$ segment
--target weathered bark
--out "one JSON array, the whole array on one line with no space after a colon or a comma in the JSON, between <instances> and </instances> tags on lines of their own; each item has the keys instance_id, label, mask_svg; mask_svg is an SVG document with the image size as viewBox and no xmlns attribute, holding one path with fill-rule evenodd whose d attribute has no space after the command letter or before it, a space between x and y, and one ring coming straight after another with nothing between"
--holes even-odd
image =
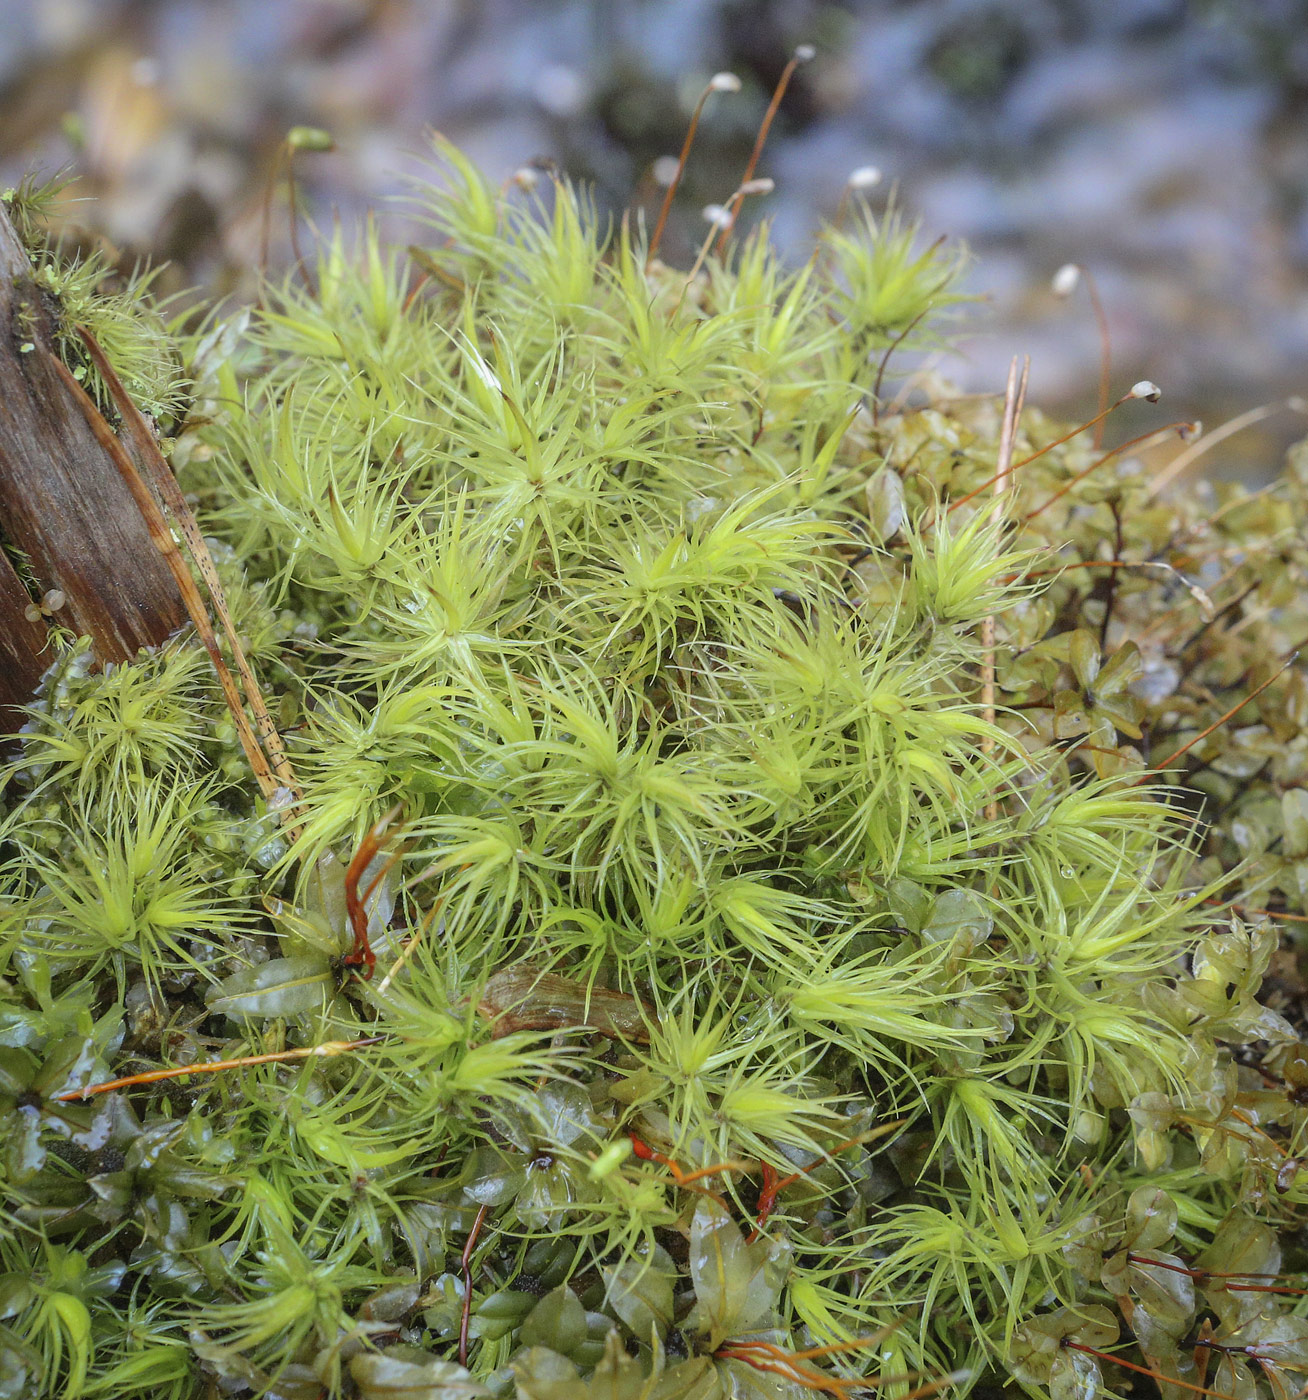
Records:
<instances>
[{"instance_id":1,"label":"weathered bark","mask_svg":"<svg viewBox=\"0 0 1308 1400\"><path fill-rule=\"evenodd\" d=\"M33 279L29 260L6 216L0 208L0 540L21 552L41 593L58 588L66 599L56 621L90 640L100 662L127 660L142 647L159 643L188 620L178 589L110 455L101 445L53 365L55 311ZM10 707L27 699L48 661L45 625L28 623L22 614L30 600L6 560L0 573L0 732L13 729L17 718Z\"/></svg>"},{"instance_id":2,"label":"weathered bark","mask_svg":"<svg viewBox=\"0 0 1308 1400\"><path fill-rule=\"evenodd\" d=\"M47 628L42 622L31 622L25 614L32 601L7 558L0 554L0 732L9 732L18 726L14 708L29 701L50 657L41 655L47 640Z\"/></svg>"}]
</instances>

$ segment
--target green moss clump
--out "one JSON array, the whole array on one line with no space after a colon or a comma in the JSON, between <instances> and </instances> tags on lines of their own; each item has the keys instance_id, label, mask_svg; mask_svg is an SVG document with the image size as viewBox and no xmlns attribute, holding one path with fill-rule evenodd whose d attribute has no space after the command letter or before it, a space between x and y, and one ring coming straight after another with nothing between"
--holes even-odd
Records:
<instances>
[{"instance_id":1,"label":"green moss clump","mask_svg":"<svg viewBox=\"0 0 1308 1400\"><path fill-rule=\"evenodd\" d=\"M757 234L695 279L654 262L626 228L611 234L569 185L500 194L444 145L446 189L423 196L434 238L411 255L328 242L307 288L295 281L186 346L191 399L170 449L219 538L239 620L282 720L305 797L292 833L257 799L196 649L183 643L97 676L72 652L35 705L7 777L0 890L0 1088L8 1207L0 1240L0 1395L472 1397L852 1394L862 1374L902 1400L922 1377L957 1391L1011 1377L1034 1395L1125 1384L1105 1349L1187 1387L1279 1396L1308 1359L1295 1304L1233 1282L1276 1271L1308 1203L1296 1173L1308 1066L1289 1023L1257 999L1278 938L1261 910L1304 908L1303 671L1287 669L1230 723L1160 765L1275 670L1304 622L1303 473L1264 495L1168 500L1077 435L1017 470L1006 493L949 509L994 475L999 406L930 389L912 409L877 400L883 357L950 307L958 254L865 215L792 271ZM321 1052L71 1101L57 1095L137 1070L317 1047ZM361 979L347 896L357 885L377 968ZM1062 434L1033 412L1019 424L1019 461Z\"/></svg>"}]
</instances>

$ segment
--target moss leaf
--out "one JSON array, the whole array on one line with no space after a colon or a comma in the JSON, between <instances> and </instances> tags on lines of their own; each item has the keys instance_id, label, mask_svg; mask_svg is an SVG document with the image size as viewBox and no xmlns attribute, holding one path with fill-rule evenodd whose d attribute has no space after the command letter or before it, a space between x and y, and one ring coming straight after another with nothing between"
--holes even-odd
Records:
<instances>
[{"instance_id":1,"label":"moss leaf","mask_svg":"<svg viewBox=\"0 0 1308 1400\"><path fill-rule=\"evenodd\" d=\"M304 954L273 960L231 974L211 990L206 999L210 1011L235 1017L267 1018L299 1015L316 1010L325 1003L334 985L330 961L318 954Z\"/></svg>"}]
</instances>

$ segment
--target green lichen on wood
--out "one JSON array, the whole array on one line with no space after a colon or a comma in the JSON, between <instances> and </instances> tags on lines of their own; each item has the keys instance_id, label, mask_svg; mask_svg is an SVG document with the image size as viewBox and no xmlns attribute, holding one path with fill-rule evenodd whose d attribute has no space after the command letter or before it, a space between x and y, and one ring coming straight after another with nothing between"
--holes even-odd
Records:
<instances>
[{"instance_id":1,"label":"green lichen on wood","mask_svg":"<svg viewBox=\"0 0 1308 1400\"><path fill-rule=\"evenodd\" d=\"M939 330L959 256L863 214L793 270L757 234L689 284L562 183L499 194L445 145L443 188L421 196L432 238L412 255L328 241L311 273L184 345L191 397L170 450L214 534L242 633L284 726L306 800L294 841L259 801L200 651L184 640L99 675L67 651L34 706L4 790L0 1058L7 1204L0 1239L0 1395L476 1396L791 1397L881 1374L886 1393L1014 1379L1032 1393L1086 1394L1131 1378L1096 1355L1108 1348L1193 1392L1281 1396L1308 1362L1295 1300L1246 1286L1280 1267L1308 1202L1295 1174L1307 1071L1291 1023L1257 1000L1278 936L1260 908L1305 909L1304 673L1294 666L1164 773L1151 770L1276 672L1305 628L1302 462L1257 496L1229 487L1153 501L1146 477L1113 460L1046 504L1095 459L1086 433L1017 470L1006 493L948 509L994 474L1000 406L924 384L912 408L875 399L884 353ZM357 1050L139 1086L79 1104L57 1094L134 1071L362 1039ZM395 803L405 811L363 876L376 975L352 975L345 864ZM1018 461L1065 431L1029 412L1018 427ZM997 628L994 716L982 697L983 622Z\"/></svg>"}]
</instances>

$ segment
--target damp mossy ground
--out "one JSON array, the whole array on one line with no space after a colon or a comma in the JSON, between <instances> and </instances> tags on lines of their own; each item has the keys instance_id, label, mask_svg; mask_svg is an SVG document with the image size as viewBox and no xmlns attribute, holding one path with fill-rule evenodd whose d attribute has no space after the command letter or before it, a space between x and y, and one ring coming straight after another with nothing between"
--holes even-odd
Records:
<instances>
[{"instance_id":1,"label":"damp mossy ground","mask_svg":"<svg viewBox=\"0 0 1308 1400\"><path fill-rule=\"evenodd\" d=\"M925 375L899 398L883 389L885 361L948 335L960 254L855 203L800 269L781 265L761 231L687 278L557 180L497 191L445 145L441 187L420 194L432 235L417 252L328 239L307 273L190 335L119 335L120 356L149 356L172 463L205 522L243 640L284 734L305 800L295 809L260 798L201 648L184 636L131 664L96 671L84 646L64 643L4 776L0 1078L6 1202L0 1237L0 1396L672 1397L850 1395L875 1374L888 1398L1005 1381L1067 1397L1130 1381L1099 1352L1153 1370L1166 1394L1287 1395L1308 1358L1300 1304L1249 1282L1297 1260L1305 1064L1292 1020L1257 999L1283 928L1305 909L1307 681L1290 652L1306 633L1303 456L1273 490L1156 494L1127 454L1105 453L1030 410L1019 421L1007 489L967 498L995 474L1003 399L956 398ZM82 1102L58 1095L140 1071L316 1047L323 1054L135 1085ZM346 886L366 897L372 977L357 960Z\"/></svg>"}]
</instances>

